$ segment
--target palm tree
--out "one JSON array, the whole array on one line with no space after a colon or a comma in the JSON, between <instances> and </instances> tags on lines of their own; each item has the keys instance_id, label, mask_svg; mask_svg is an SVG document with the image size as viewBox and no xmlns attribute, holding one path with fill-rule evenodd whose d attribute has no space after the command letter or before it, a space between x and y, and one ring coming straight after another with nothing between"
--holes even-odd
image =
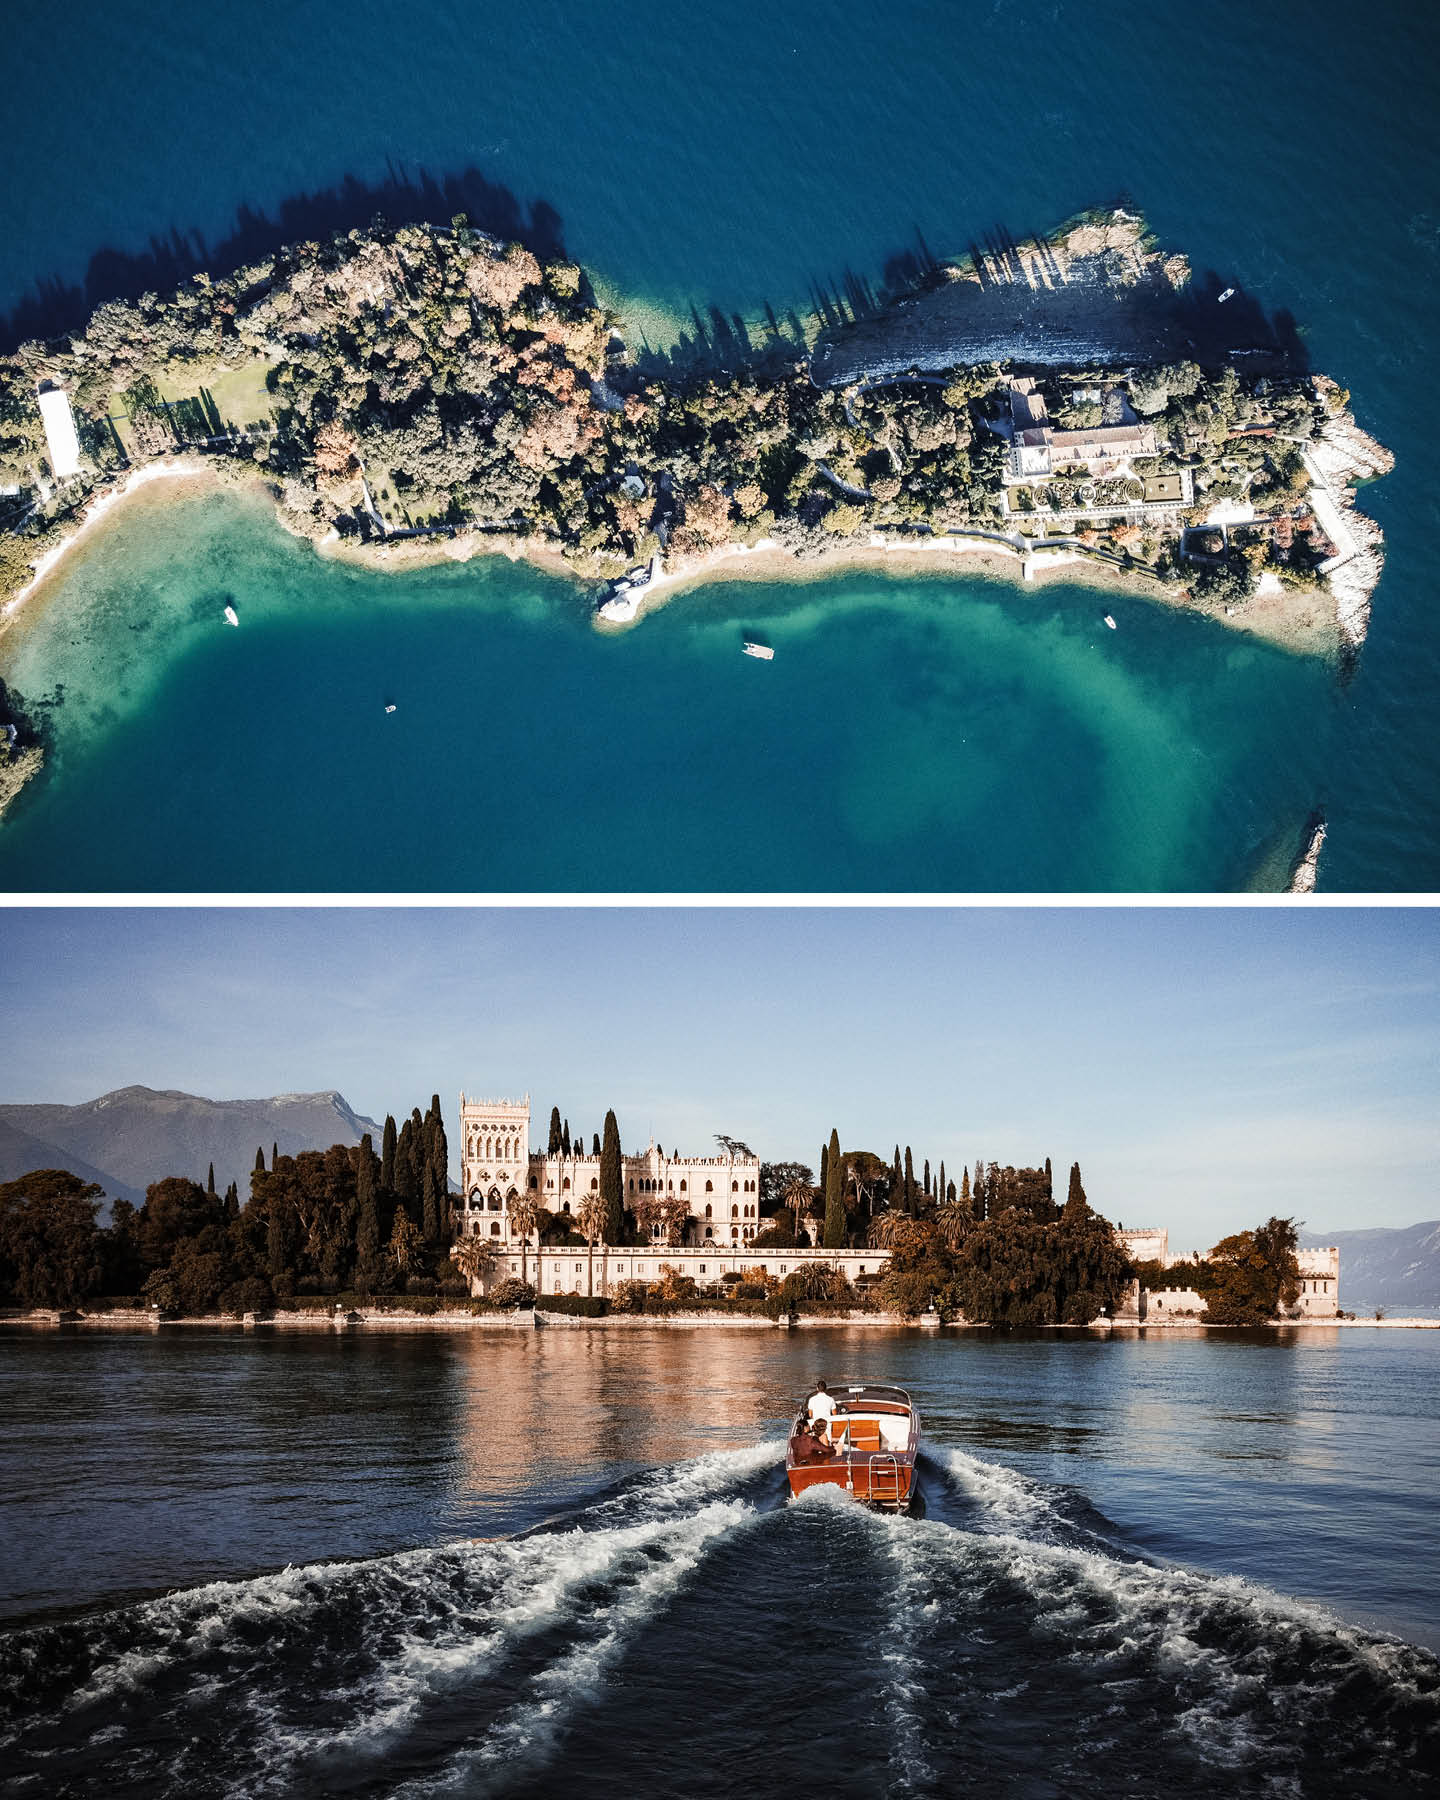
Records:
<instances>
[{"instance_id":1,"label":"palm tree","mask_svg":"<svg viewBox=\"0 0 1440 1800\"><path fill-rule=\"evenodd\" d=\"M784 1205L794 1213L794 1235L798 1243L799 1237L801 1214L813 1201L813 1190L809 1185L797 1177L788 1184L783 1196Z\"/></svg>"},{"instance_id":2,"label":"palm tree","mask_svg":"<svg viewBox=\"0 0 1440 1800\"><path fill-rule=\"evenodd\" d=\"M944 1203L936 1212L935 1221L944 1239L952 1250L957 1249L975 1223L969 1204L957 1201Z\"/></svg>"},{"instance_id":3,"label":"palm tree","mask_svg":"<svg viewBox=\"0 0 1440 1800\"><path fill-rule=\"evenodd\" d=\"M598 1191L592 1190L582 1197L576 1210L576 1222L587 1243L588 1272L587 1277L589 1295L593 1298L593 1251L596 1240L603 1241L605 1223L608 1209L605 1201ZM602 1260L602 1288L606 1287L605 1266Z\"/></svg>"},{"instance_id":4,"label":"palm tree","mask_svg":"<svg viewBox=\"0 0 1440 1800\"><path fill-rule=\"evenodd\" d=\"M461 1274L471 1283L493 1271L497 1260L497 1252L491 1240L472 1235L461 1239L453 1251L453 1258Z\"/></svg>"},{"instance_id":5,"label":"palm tree","mask_svg":"<svg viewBox=\"0 0 1440 1800\"><path fill-rule=\"evenodd\" d=\"M877 1247L892 1248L897 1240L903 1236L910 1221L904 1214L896 1212L887 1212L871 1222L868 1233L870 1244Z\"/></svg>"},{"instance_id":6,"label":"palm tree","mask_svg":"<svg viewBox=\"0 0 1440 1800\"><path fill-rule=\"evenodd\" d=\"M538 1239L538 1226L542 1209L538 1196L528 1192L523 1194L513 1194L508 1201L507 1209L512 1229L520 1233L522 1256L522 1283L526 1281L528 1272L526 1254L529 1233L537 1231L537 1293L540 1285L540 1255Z\"/></svg>"}]
</instances>

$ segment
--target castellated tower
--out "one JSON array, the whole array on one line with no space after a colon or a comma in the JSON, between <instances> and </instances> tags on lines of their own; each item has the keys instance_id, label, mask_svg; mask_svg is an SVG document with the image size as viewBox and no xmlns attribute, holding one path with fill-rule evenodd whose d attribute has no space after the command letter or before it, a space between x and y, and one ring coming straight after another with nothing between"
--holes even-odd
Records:
<instances>
[{"instance_id":1,"label":"castellated tower","mask_svg":"<svg viewBox=\"0 0 1440 1800\"><path fill-rule=\"evenodd\" d=\"M512 1241L508 1202L527 1187L529 1155L530 1095L518 1099L472 1099L460 1094L461 1127L461 1193L455 1201L457 1235L484 1236L507 1248Z\"/></svg>"}]
</instances>

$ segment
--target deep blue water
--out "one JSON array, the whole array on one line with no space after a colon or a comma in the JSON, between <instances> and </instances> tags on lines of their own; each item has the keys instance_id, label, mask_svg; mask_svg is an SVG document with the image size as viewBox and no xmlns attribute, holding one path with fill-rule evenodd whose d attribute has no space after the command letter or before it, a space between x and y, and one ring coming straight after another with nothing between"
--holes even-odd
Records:
<instances>
[{"instance_id":1,"label":"deep blue water","mask_svg":"<svg viewBox=\"0 0 1440 1800\"><path fill-rule=\"evenodd\" d=\"M1206 633L1122 622L1163 639L1151 660L1152 754L1180 772L1122 825L1130 842L1087 828L1083 847L1054 842L1074 808L1074 740L1051 743L1054 692L1031 673L1047 652L1023 626L1033 601L1018 602L1011 692L984 695L1025 832L989 859L967 808L945 802L945 764L977 653L965 630L929 639L924 672L957 698L897 725L882 690L878 711L923 790L881 850L886 887L1229 886L1263 845L1323 801L1332 820L1322 886L1414 890L1440 887L1440 741L1430 727L1440 696L1429 561L1439 522L1429 443L1440 241L1440 14L1404 0L1263 8L1222 0L1188 10L1184 26L1148 2L957 5L902 0L882 13L801 3L682 12L642 0L582 8L549 0L523 9L270 3L187 15L184 30L149 0L70 8L62 78L43 10L11 21L6 92L7 230L0 245L0 308L17 305L43 281L123 285L152 238L195 230L220 243L242 204L277 219L295 194L423 166L439 177L470 166L545 220L649 328L711 302L746 312L805 304L811 280L875 273L920 230L936 254L957 251L998 223L1020 233L1127 190L1166 241L1300 320L1314 361L1353 390L1359 418L1398 454L1398 467L1366 499L1389 533L1390 560L1358 678L1341 694L1301 676L1217 680ZM187 808L167 822L172 880L134 802L148 782L153 743L130 727L70 755L45 823L4 859L11 886L62 886L89 861L96 886L227 885L212 821ZM867 886L864 858L841 827L853 765L772 728L749 738L743 709L731 740L771 776L756 850L799 840L797 886ZM676 752L667 696L692 674L684 628L656 621L627 645L652 697L630 715L625 763L649 772L651 827L672 840L714 795ZM590 880L571 854L577 817L592 842L638 829L627 780L593 781L586 747L562 735L524 793L553 849L501 883L559 889ZM234 802L246 821L274 801L317 846L282 850L255 885L322 888L340 873L318 852L334 810L352 819L375 772L356 765L335 780L287 767L287 795L251 785ZM893 605L873 630L839 633L788 678L787 701L801 718L827 708L836 670L863 709L876 668L912 665L926 628ZM478 762L534 753L506 712L568 679L543 633L525 652L498 644L507 688L473 691ZM155 726L181 767L206 757L189 678L157 689ZM440 692L473 646L422 619L405 647L416 676ZM452 887L458 815L413 849L408 886ZM1095 724L1088 768L1134 756L1125 708L1116 735ZM402 755L378 782L407 809L429 804ZM296 662L321 664L333 647L292 621ZM267 708L254 717L257 737L284 741L284 724ZM893 790L894 758L868 763L876 791ZM586 694L611 677L611 658L586 667ZM266 557L262 531L236 552L246 566ZM433 781L453 791L461 773L453 753ZM689 885L680 872L656 868L656 886ZM238 715L237 695L220 688L222 717ZM324 209L285 215L308 229Z\"/></svg>"},{"instance_id":2,"label":"deep blue water","mask_svg":"<svg viewBox=\"0 0 1440 1800\"><path fill-rule=\"evenodd\" d=\"M1432 1505L1440 1470L1436 1334L1362 1331L993 1339L913 1330L659 1331L45 1332L0 1332L0 1535L0 1738L11 1795L490 1794L768 1793L778 1758L797 1794L1415 1796L1440 1792L1440 1546ZM842 1499L784 1505L783 1435L795 1404L821 1369L832 1382L881 1376L908 1385L922 1412L924 1517L877 1520Z\"/></svg>"}]
</instances>

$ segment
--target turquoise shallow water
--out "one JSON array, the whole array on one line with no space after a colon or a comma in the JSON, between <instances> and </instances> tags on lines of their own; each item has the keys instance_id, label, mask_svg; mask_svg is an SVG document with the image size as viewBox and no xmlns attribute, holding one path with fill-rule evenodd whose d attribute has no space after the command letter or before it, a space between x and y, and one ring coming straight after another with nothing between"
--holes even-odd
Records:
<instances>
[{"instance_id":1,"label":"turquoise shallow water","mask_svg":"<svg viewBox=\"0 0 1440 1800\"><path fill-rule=\"evenodd\" d=\"M1243 879L1276 817L1303 816L1325 764L1337 711L1326 666L1241 641L1219 627L1095 589L857 573L803 584L731 583L693 590L621 637L596 634L578 588L499 559L393 574L328 564L282 533L263 500L226 494L146 508L144 528L117 529L31 629L12 666L21 691L52 694L58 765L0 833L0 882L53 888L510 890L1185 888ZM738 654L747 628L776 645L771 665ZM237 632L221 618L229 596L243 621Z\"/></svg>"},{"instance_id":2,"label":"turquoise shallow water","mask_svg":"<svg viewBox=\"0 0 1440 1800\"><path fill-rule=\"evenodd\" d=\"M449 0L419 0L402 19L369 0L187 14L183 34L152 0L74 7L59 105L50 24L34 11L12 22L0 310L53 279L101 293L143 280L146 245L176 230L224 240L242 204L307 231L326 211L283 211L296 194L398 170L479 171L497 215L514 205L647 308L804 306L812 280L875 272L918 231L943 255L1000 223L1022 232L1128 190L1167 242L1300 319L1314 362L1354 390L1359 417L1400 459L1366 501L1388 531L1390 556L1360 674L1339 695L1308 671L1127 603L1122 641L1082 655L1094 599L960 591L847 581L825 590L834 628L814 624L820 589L688 601L615 648L589 642L566 590L511 571L405 580L384 595L279 551L264 519L212 533L186 562L199 604L223 561L256 610L254 627L225 649L159 626L177 592L152 609L148 644L168 647L123 730L87 722L49 784L4 831L0 875L12 887L223 884L236 858L215 815L287 834L244 886L331 886L358 863L415 888L473 880L482 861L462 810L518 769L525 813L504 841L516 882L543 887L709 879L759 886L1225 886L1244 879L1255 853L1323 802L1331 820L1322 887L1440 889L1440 667L1428 560L1440 526L1429 443L1440 254L1440 15L1402 0L1260 9L1214 0L1175 20L1142 1L1001 0L981 7L901 0L883 13L784 2L685 16L646 0L478 12ZM367 653L451 708L421 727L414 701L395 717L424 744L350 738L322 698L332 677L363 693ZM119 599L151 553L114 538L112 624L79 648L121 715L135 622ZM744 615L774 623L786 647L763 690L718 647ZM56 643L42 686L87 684ZM342 589L355 610L340 648L328 613ZM402 856L388 817L430 821ZM297 746L296 714L327 721ZM76 165L79 130L98 152Z\"/></svg>"}]
</instances>

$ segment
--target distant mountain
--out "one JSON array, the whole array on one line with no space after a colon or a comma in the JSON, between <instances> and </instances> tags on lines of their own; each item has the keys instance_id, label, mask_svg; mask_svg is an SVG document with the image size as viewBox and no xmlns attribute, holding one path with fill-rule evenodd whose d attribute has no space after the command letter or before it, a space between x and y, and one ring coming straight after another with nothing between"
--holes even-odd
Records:
<instances>
[{"instance_id":1,"label":"distant mountain","mask_svg":"<svg viewBox=\"0 0 1440 1800\"><path fill-rule=\"evenodd\" d=\"M38 1169L63 1168L85 1180L102 1186L110 1199L126 1198L137 1205L143 1200L143 1191L134 1189L60 1146L21 1130L0 1117L0 1183L8 1182Z\"/></svg>"},{"instance_id":2,"label":"distant mountain","mask_svg":"<svg viewBox=\"0 0 1440 1800\"><path fill-rule=\"evenodd\" d=\"M1410 1308L1440 1309L1440 1219L1403 1228L1380 1228L1319 1234L1306 1230L1303 1241L1340 1248L1340 1303L1345 1310L1361 1313L1380 1307L1392 1312Z\"/></svg>"},{"instance_id":3,"label":"distant mountain","mask_svg":"<svg viewBox=\"0 0 1440 1800\"><path fill-rule=\"evenodd\" d=\"M235 1180L243 1203L249 1197L249 1178L259 1146L269 1162L272 1143L284 1154L357 1142L369 1131L378 1153L382 1127L354 1111L337 1091L280 1095L257 1099L216 1101L176 1091L130 1086L78 1105L0 1104L0 1167L6 1180L40 1166L63 1167L100 1183L110 1197L141 1201L145 1186L168 1175L185 1175L203 1183L212 1160L219 1192Z\"/></svg>"}]
</instances>

